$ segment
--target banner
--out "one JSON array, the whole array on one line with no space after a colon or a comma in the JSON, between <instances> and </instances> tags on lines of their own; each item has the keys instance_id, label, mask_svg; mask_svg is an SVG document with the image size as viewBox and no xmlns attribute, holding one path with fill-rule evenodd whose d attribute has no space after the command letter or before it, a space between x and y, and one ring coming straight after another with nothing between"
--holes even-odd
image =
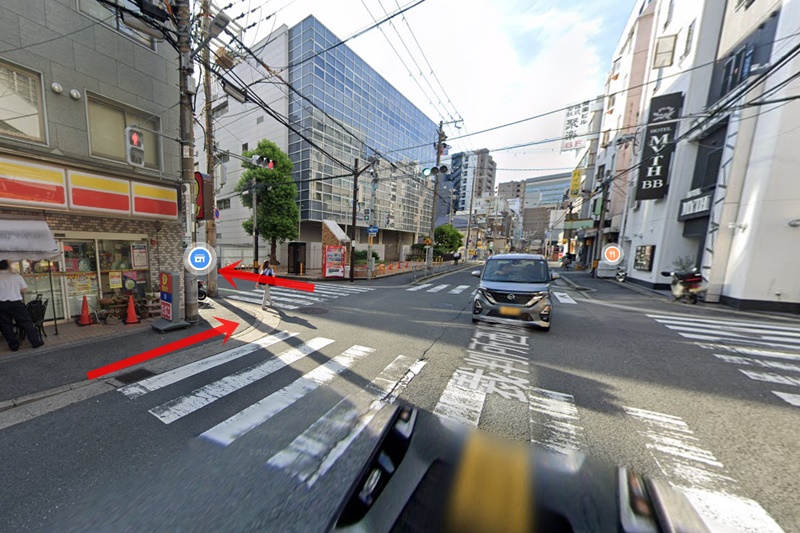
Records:
<instances>
[{"instance_id":1,"label":"banner","mask_svg":"<svg viewBox=\"0 0 800 533\"><path fill-rule=\"evenodd\" d=\"M572 175L570 188L570 192L569 194L570 198L577 198L580 194L581 184L582 170L578 169L577 170L573 170Z\"/></svg>"},{"instance_id":2,"label":"banner","mask_svg":"<svg viewBox=\"0 0 800 533\"><path fill-rule=\"evenodd\" d=\"M667 194L669 173L672 156L675 150L674 141L683 100L683 93L673 93L651 99L650 113L646 131L636 195L636 200L649 200L662 198Z\"/></svg>"},{"instance_id":3,"label":"banner","mask_svg":"<svg viewBox=\"0 0 800 533\"><path fill-rule=\"evenodd\" d=\"M566 115L562 137L561 152L581 149L587 146L589 138L585 135L588 133L589 121L591 110L591 101L588 100L579 104L568 107L566 111Z\"/></svg>"}]
</instances>

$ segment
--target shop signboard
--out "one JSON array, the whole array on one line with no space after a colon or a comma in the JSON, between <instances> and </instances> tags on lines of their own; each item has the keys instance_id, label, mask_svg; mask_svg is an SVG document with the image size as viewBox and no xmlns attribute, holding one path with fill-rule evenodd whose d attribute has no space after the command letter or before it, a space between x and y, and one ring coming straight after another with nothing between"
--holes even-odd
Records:
<instances>
[{"instance_id":1,"label":"shop signboard","mask_svg":"<svg viewBox=\"0 0 800 533\"><path fill-rule=\"evenodd\" d=\"M323 253L323 276L327 278L334 277L343 278L345 274L345 246L325 246Z\"/></svg>"},{"instance_id":2,"label":"shop signboard","mask_svg":"<svg viewBox=\"0 0 800 533\"><path fill-rule=\"evenodd\" d=\"M84 295L96 292L97 290L97 274L93 272L89 273L72 274L67 276L67 285L69 293L75 295Z\"/></svg>"},{"instance_id":3,"label":"shop signboard","mask_svg":"<svg viewBox=\"0 0 800 533\"><path fill-rule=\"evenodd\" d=\"M161 317L161 318L169 321L173 321L173 291L174 287L173 280L173 273L161 271L159 276L160 284Z\"/></svg>"},{"instance_id":4,"label":"shop signboard","mask_svg":"<svg viewBox=\"0 0 800 533\"><path fill-rule=\"evenodd\" d=\"M647 200L663 198L667 194L669 173L673 154L675 150L675 136L683 102L683 93L673 93L653 98L651 102L648 124L646 128L644 148L639 173L636 195L636 200Z\"/></svg>"},{"instance_id":5,"label":"shop signboard","mask_svg":"<svg viewBox=\"0 0 800 533\"><path fill-rule=\"evenodd\" d=\"M680 206L678 221L681 221L708 216L711 210L713 197L713 191L682 200Z\"/></svg>"}]
</instances>

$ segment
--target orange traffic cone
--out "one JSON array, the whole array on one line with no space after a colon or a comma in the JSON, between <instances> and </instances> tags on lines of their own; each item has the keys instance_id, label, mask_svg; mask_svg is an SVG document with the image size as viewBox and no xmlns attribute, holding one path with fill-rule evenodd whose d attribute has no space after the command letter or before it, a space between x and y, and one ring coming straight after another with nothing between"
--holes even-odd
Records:
<instances>
[{"instance_id":1,"label":"orange traffic cone","mask_svg":"<svg viewBox=\"0 0 800 533\"><path fill-rule=\"evenodd\" d=\"M126 314L125 325L136 324L141 322L137 315L134 302L132 294L130 295Z\"/></svg>"},{"instance_id":2,"label":"orange traffic cone","mask_svg":"<svg viewBox=\"0 0 800 533\"><path fill-rule=\"evenodd\" d=\"M90 315L88 301L86 296L83 297L81 316L76 324L80 326L84 326L93 324L93 321Z\"/></svg>"}]
</instances>

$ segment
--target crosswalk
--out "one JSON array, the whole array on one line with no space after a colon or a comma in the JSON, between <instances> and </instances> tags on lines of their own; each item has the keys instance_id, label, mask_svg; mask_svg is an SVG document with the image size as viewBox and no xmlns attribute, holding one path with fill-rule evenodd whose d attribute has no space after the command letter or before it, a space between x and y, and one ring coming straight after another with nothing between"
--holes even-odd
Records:
<instances>
[{"instance_id":1,"label":"crosswalk","mask_svg":"<svg viewBox=\"0 0 800 533\"><path fill-rule=\"evenodd\" d=\"M694 341L695 345L710 351L717 360L737 366L740 373L752 380L768 383L773 387L778 386L792 387L791 389L770 391L777 397L791 405L800 407L800 326L769 324L744 320L705 318L656 314L646 315L683 337Z\"/></svg>"},{"instance_id":2,"label":"crosswalk","mask_svg":"<svg viewBox=\"0 0 800 533\"><path fill-rule=\"evenodd\" d=\"M406 291L413 292L422 291L430 293L436 293L444 291L450 287L450 284L437 284L427 283L406 289ZM460 294L471 287L470 285L456 285L446 292L449 294Z\"/></svg>"},{"instance_id":3,"label":"crosswalk","mask_svg":"<svg viewBox=\"0 0 800 533\"><path fill-rule=\"evenodd\" d=\"M295 310L303 307L317 305L342 297L368 292L375 289L368 287L358 287L327 283L315 283L314 292L310 293L274 286L269 289L272 302L274 308L289 310ZM220 288L220 292L230 299L261 305L264 291L260 289L245 290Z\"/></svg>"},{"instance_id":4,"label":"crosswalk","mask_svg":"<svg viewBox=\"0 0 800 533\"><path fill-rule=\"evenodd\" d=\"M303 419L281 449L271 450L263 464L310 488L326 476L361 436L381 433L367 430L384 408L395 402L414 379L423 379L423 386L437 381L435 372L424 374L427 360L411 356L390 354L379 348L340 342L316 335L304 340L297 332L281 331L255 341L119 388L119 393L129 398L134 408L146 411L167 428L184 419L208 421L195 435L223 450L270 422L284 411ZM481 428L484 415L489 421L497 416L497 401L511 400L510 409L524 409L529 419L530 441L560 454L590 449L590 432L582 427L581 415L593 409L588 398L530 385L527 336L514 329L490 326L476 328L461 365L441 388L431 411L447 423ZM720 460L708 450L684 420L672 414L654 411L648 406L625 405L622 414L636 430L641 444L668 480L685 492L701 514L741 531L782 531L757 502L733 495L741 488ZM348 370L365 377L370 382L335 402L306 399L322 386L330 386ZM294 364L314 360L313 368L288 382L276 374ZM378 374L365 374L366 361L379 358L389 362ZM260 382L265 391L257 396L234 394ZM259 360L243 368L239 360L260 355ZM209 370L215 370L204 384L202 378ZM275 375L275 388L265 381ZM228 365L236 368L221 377ZM239 410L231 415L233 405Z\"/></svg>"}]
</instances>

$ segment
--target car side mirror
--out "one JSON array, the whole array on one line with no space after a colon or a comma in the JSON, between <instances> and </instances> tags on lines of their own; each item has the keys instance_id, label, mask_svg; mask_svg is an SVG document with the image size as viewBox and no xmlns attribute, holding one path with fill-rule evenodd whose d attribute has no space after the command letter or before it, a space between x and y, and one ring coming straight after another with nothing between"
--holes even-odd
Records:
<instances>
[{"instance_id":1,"label":"car side mirror","mask_svg":"<svg viewBox=\"0 0 800 533\"><path fill-rule=\"evenodd\" d=\"M552 273L551 274L551 279L553 280L557 280L561 278L560 274L554 272Z\"/></svg>"},{"instance_id":2,"label":"car side mirror","mask_svg":"<svg viewBox=\"0 0 800 533\"><path fill-rule=\"evenodd\" d=\"M480 270L476 270L471 272L471 275L476 277L480 277L481 273L481 271Z\"/></svg>"}]
</instances>

